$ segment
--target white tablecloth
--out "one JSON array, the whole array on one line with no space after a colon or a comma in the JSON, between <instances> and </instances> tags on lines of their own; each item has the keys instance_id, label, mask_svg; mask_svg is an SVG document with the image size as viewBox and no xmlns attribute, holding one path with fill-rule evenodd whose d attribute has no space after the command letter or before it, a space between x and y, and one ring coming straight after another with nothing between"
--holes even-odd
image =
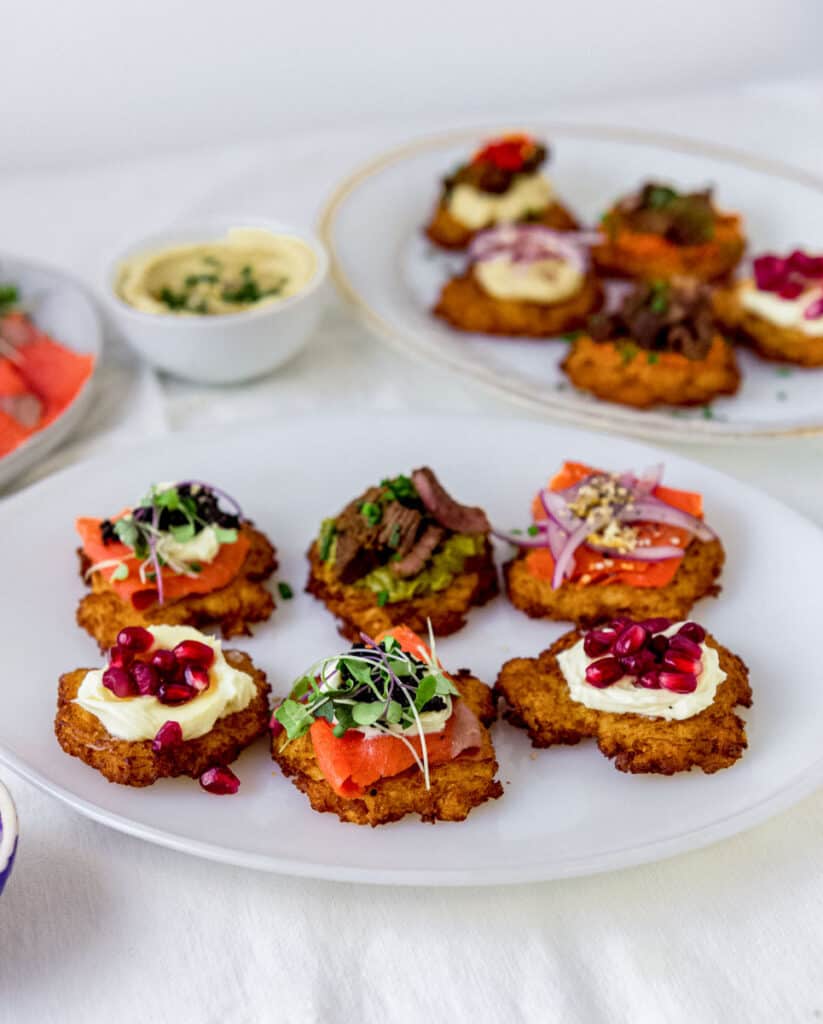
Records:
<instances>
[{"instance_id":1,"label":"white tablecloth","mask_svg":"<svg viewBox=\"0 0 823 1024\"><path fill-rule=\"evenodd\" d=\"M450 1020L624 1022L817 1021L823 1019L823 796L820 792L767 824L708 849L662 863L599 877L521 887L455 890L365 888L276 877L208 863L146 844L94 824L3 771L17 801L23 830L16 870L0 904L0 1023L118 1021L191 1022ZM431 125L404 123L275 140L256 146L0 177L0 219L3 249L73 268L94 281L105 253L123 237L189 214L258 212L265 200L272 215L310 224L335 179L374 150ZM332 306L311 348L281 373L241 389L216 391L158 379L115 344L109 347L99 405L77 439L28 479L94 451L120 447L166 430L312 408L340 409L348 390L369 379L372 405L382 409L459 410L517 416L517 411L469 383L460 386L379 346L339 303ZM736 89L724 94L595 109L553 111L558 117L660 127L756 150L819 171L823 163L823 80ZM677 449L754 482L823 524L822 440L798 440L738 446Z\"/></svg>"}]
</instances>

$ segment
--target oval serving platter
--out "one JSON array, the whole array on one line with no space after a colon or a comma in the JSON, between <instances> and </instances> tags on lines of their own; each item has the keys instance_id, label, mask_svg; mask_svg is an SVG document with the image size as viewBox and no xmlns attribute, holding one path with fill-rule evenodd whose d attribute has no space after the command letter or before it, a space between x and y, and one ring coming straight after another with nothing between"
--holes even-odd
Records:
<instances>
[{"instance_id":1,"label":"oval serving platter","mask_svg":"<svg viewBox=\"0 0 823 1024\"><path fill-rule=\"evenodd\" d=\"M767 362L742 349L739 353L743 382L738 394L698 408L639 411L604 402L575 390L558 366L568 347L561 339L531 340L486 337L454 331L429 313L445 280L461 265L462 257L441 251L427 241L421 231L437 198L440 180L484 139L512 127L497 125L426 138L386 153L361 168L339 186L322 215L321 232L333 258L333 273L339 286L377 335L413 357L447 367L459 378L472 378L504 396L561 421L654 439L711 442L823 432L823 369L807 370ZM634 129L532 122L524 128L550 144L551 156L546 169L560 196L584 223L594 224L614 199L652 177L686 189L714 186L719 207L742 212L750 239L749 253L804 247L823 251L823 179L776 162L711 144Z\"/></svg>"}]
</instances>

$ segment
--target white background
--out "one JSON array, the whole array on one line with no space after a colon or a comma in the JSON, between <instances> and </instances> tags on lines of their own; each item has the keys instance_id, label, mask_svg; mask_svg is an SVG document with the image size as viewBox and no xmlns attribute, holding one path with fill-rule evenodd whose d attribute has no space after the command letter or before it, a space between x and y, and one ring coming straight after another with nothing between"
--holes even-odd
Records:
<instances>
[{"instance_id":1,"label":"white background","mask_svg":"<svg viewBox=\"0 0 823 1024\"><path fill-rule=\"evenodd\" d=\"M365 116L396 119L454 112L484 114L492 110L536 107L549 117L555 104L607 95L612 99L651 90L654 94L705 90L738 80L802 74L821 68L821 0L563 0L103 0L28 0L14 4L2 2L4 40L0 62L0 168L61 160L78 161L157 149L277 136L284 128L346 124Z\"/></svg>"}]
</instances>

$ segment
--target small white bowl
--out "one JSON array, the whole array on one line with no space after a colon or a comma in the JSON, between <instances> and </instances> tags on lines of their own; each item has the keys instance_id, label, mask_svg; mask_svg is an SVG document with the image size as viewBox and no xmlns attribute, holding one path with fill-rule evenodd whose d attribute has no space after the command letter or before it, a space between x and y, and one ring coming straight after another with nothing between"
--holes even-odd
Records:
<instances>
[{"instance_id":1,"label":"small white bowl","mask_svg":"<svg viewBox=\"0 0 823 1024\"><path fill-rule=\"evenodd\" d=\"M9 792L0 781L0 893L1 893L11 873L16 853L18 837L18 825L15 807Z\"/></svg>"},{"instance_id":2,"label":"small white bowl","mask_svg":"<svg viewBox=\"0 0 823 1024\"><path fill-rule=\"evenodd\" d=\"M107 307L118 328L135 350L152 364L170 373L195 382L213 384L241 382L263 375L286 362L304 346L317 324L327 298L328 257L322 244L311 234L280 222L244 217L232 219L224 218L178 226L139 239L116 253L108 265L103 289ZM253 227L298 238L313 251L316 261L315 274L304 289L289 298L236 313L221 315L186 316L147 313L135 309L119 297L115 289L120 268L124 261L140 253L157 251L174 245L218 240L229 230L238 227Z\"/></svg>"}]
</instances>

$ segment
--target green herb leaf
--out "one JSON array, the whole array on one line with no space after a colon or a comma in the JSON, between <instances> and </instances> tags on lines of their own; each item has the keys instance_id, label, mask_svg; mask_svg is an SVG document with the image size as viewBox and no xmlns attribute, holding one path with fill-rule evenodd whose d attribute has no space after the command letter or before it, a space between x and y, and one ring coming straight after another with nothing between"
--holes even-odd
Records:
<instances>
[{"instance_id":1,"label":"green herb leaf","mask_svg":"<svg viewBox=\"0 0 823 1024\"><path fill-rule=\"evenodd\" d=\"M278 584L278 590L280 595L283 600L289 600L293 598L294 594L291 586L286 581L280 581Z\"/></svg>"},{"instance_id":2,"label":"green herb leaf","mask_svg":"<svg viewBox=\"0 0 823 1024\"><path fill-rule=\"evenodd\" d=\"M649 365L653 365L659 362L659 353L655 352L649 352L647 358L647 362Z\"/></svg>"},{"instance_id":3,"label":"green herb leaf","mask_svg":"<svg viewBox=\"0 0 823 1024\"><path fill-rule=\"evenodd\" d=\"M419 711L435 696L437 687L437 678L430 674L419 683L415 697L415 705Z\"/></svg>"},{"instance_id":4,"label":"green herb leaf","mask_svg":"<svg viewBox=\"0 0 823 1024\"><path fill-rule=\"evenodd\" d=\"M377 607L384 607L388 602L390 596L388 590L381 590L377 595Z\"/></svg>"},{"instance_id":5,"label":"green herb leaf","mask_svg":"<svg viewBox=\"0 0 823 1024\"><path fill-rule=\"evenodd\" d=\"M530 525L527 530L528 535L533 537L538 535L540 532L539 528L535 525Z\"/></svg>"},{"instance_id":6,"label":"green herb leaf","mask_svg":"<svg viewBox=\"0 0 823 1024\"><path fill-rule=\"evenodd\" d=\"M356 724L366 726L371 725L378 721L382 716L384 705L378 701L367 703L358 703L353 706L352 712L352 716Z\"/></svg>"},{"instance_id":7,"label":"green herb leaf","mask_svg":"<svg viewBox=\"0 0 823 1024\"><path fill-rule=\"evenodd\" d=\"M359 512L371 528L375 526L382 520L382 509L378 504L371 502L364 502L360 507Z\"/></svg>"},{"instance_id":8,"label":"green herb leaf","mask_svg":"<svg viewBox=\"0 0 823 1024\"><path fill-rule=\"evenodd\" d=\"M229 529L220 527L215 527L215 536L220 544L232 544L236 542L238 537L238 531L234 528Z\"/></svg>"},{"instance_id":9,"label":"green herb leaf","mask_svg":"<svg viewBox=\"0 0 823 1024\"><path fill-rule=\"evenodd\" d=\"M15 305L19 300L19 291L16 285L10 284L0 284L0 309L6 310L7 308Z\"/></svg>"},{"instance_id":10,"label":"green herb leaf","mask_svg":"<svg viewBox=\"0 0 823 1024\"><path fill-rule=\"evenodd\" d=\"M396 701L390 701L386 714L386 721L392 724L399 724L403 715L403 707Z\"/></svg>"},{"instance_id":11,"label":"green herb leaf","mask_svg":"<svg viewBox=\"0 0 823 1024\"><path fill-rule=\"evenodd\" d=\"M139 537L139 533L136 525L131 516L126 516L116 521L114 525L114 533L123 544L135 550Z\"/></svg>"},{"instance_id":12,"label":"green herb leaf","mask_svg":"<svg viewBox=\"0 0 823 1024\"><path fill-rule=\"evenodd\" d=\"M185 524L177 526L170 526L169 531L177 543L185 543L191 540L195 535L195 528L193 523L190 522Z\"/></svg>"},{"instance_id":13,"label":"green herb leaf","mask_svg":"<svg viewBox=\"0 0 823 1024\"><path fill-rule=\"evenodd\" d=\"M663 209L669 205L679 195L676 191L668 187L662 186L656 186L648 190L647 201L647 207L650 209Z\"/></svg>"},{"instance_id":14,"label":"green herb leaf","mask_svg":"<svg viewBox=\"0 0 823 1024\"><path fill-rule=\"evenodd\" d=\"M322 562L327 562L336 533L336 527L333 520L326 520L322 525L319 539L320 545L319 555Z\"/></svg>"},{"instance_id":15,"label":"green herb leaf","mask_svg":"<svg viewBox=\"0 0 823 1024\"><path fill-rule=\"evenodd\" d=\"M129 569L125 562L121 562L115 569L110 578L113 581L122 581L129 577Z\"/></svg>"},{"instance_id":16,"label":"green herb leaf","mask_svg":"<svg viewBox=\"0 0 823 1024\"><path fill-rule=\"evenodd\" d=\"M312 715L304 705L295 700L287 699L275 711L275 716L285 729L289 740L295 739L307 732L314 719Z\"/></svg>"}]
</instances>

